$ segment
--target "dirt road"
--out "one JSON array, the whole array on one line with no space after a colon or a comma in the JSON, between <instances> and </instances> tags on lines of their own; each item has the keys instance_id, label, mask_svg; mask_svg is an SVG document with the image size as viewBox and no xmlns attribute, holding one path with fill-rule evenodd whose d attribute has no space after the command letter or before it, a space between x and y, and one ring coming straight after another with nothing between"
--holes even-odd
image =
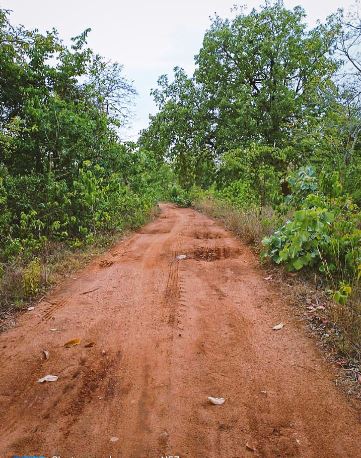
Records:
<instances>
[{"instance_id":1,"label":"dirt road","mask_svg":"<svg viewBox=\"0 0 361 458\"><path fill-rule=\"evenodd\" d=\"M255 256L216 222L192 210L163 205L160 217L95 261L74 279L68 280L31 311L21 317L16 327L2 334L0 338L1 363L0 378L0 456L33 455L91 458L113 457L134 458L178 455L182 458L290 457L361 457L361 437L360 414L347 401L334 385L332 371L322 360L312 339L306 337L301 325L293 319L277 290L265 279ZM47 374L58 375L58 381L40 384L36 381ZM226 402L220 406L210 405L207 396L224 397ZM65 349L64 343L75 338L81 339L80 345ZM271 330L279 322L287 323L281 331ZM43 350L49 351L49 359L45 359ZM187 255L187 259L176 259L181 254Z\"/></svg>"}]
</instances>

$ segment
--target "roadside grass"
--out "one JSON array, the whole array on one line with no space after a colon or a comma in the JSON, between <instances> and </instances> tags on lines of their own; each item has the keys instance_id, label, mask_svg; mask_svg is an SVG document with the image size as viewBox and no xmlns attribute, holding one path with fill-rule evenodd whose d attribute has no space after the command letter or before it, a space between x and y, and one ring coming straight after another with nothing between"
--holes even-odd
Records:
<instances>
[{"instance_id":1,"label":"roadside grass","mask_svg":"<svg viewBox=\"0 0 361 458\"><path fill-rule=\"evenodd\" d=\"M271 207L257 208L253 208L245 210L241 210L233 207L229 203L219 200L211 198L203 198L193 202L194 208L212 217L222 220L225 226L234 233L241 239L248 244L261 248L261 242L264 237L270 235L276 227L279 221Z\"/></svg>"},{"instance_id":2,"label":"roadside grass","mask_svg":"<svg viewBox=\"0 0 361 458\"><path fill-rule=\"evenodd\" d=\"M126 228L121 232L111 233L99 233L94 239L92 243L85 244L80 247L72 247L68 244L59 242L47 242L41 252L30 259L19 256L6 264L0 265L0 332L13 325L15 315L43 297L47 291L86 265L95 257L100 255L106 251L113 245L128 235L134 230L154 219L159 213L159 209L155 206L137 226Z\"/></svg>"},{"instance_id":3,"label":"roadside grass","mask_svg":"<svg viewBox=\"0 0 361 458\"><path fill-rule=\"evenodd\" d=\"M361 288L358 281L353 284L352 293L347 299L347 303L339 303L333 300L332 288L336 283L333 278L326 277L311 269L304 269L299 272L289 272L282 266L274 264L269 260L265 260L263 265L272 283L276 283L289 303L293 306L299 316L306 321L311 332L317 336L329 359L339 367L342 373L337 382L343 386L347 392L361 398ZM225 226L243 241L260 253L262 249L262 239L270 234L280 225L280 221L271 208L242 210L234 208L228 203L215 199L206 197L195 201L192 206L201 212L222 221Z\"/></svg>"}]
</instances>

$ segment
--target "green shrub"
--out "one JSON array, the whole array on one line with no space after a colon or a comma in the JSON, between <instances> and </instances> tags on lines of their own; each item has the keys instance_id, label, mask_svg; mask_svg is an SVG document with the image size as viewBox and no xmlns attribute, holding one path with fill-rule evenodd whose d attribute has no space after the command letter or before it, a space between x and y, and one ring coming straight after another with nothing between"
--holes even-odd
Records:
<instances>
[{"instance_id":1,"label":"green shrub","mask_svg":"<svg viewBox=\"0 0 361 458\"><path fill-rule=\"evenodd\" d=\"M191 200L189 192L177 185L173 185L170 191L170 196L169 194L170 201L181 207L189 207L191 204Z\"/></svg>"},{"instance_id":2,"label":"green shrub","mask_svg":"<svg viewBox=\"0 0 361 458\"><path fill-rule=\"evenodd\" d=\"M321 255L320 248L329 243L330 239L331 224L334 220L334 214L323 208L314 208L310 209L303 209L295 212L293 218L287 222L271 236L263 240L263 243L267 249L267 254L272 260L278 264L283 263L291 270L299 270L307 266L313 266L321 262Z\"/></svg>"},{"instance_id":3,"label":"green shrub","mask_svg":"<svg viewBox=\"0 0 361 458\"><path fill-rule=\"evenodd\" d=\"M290 220L263 241L266 250L264 254L278 264L283 263L290 270L299 270L312 267L316 268L329 279L335 291L334 298L340 302L345 301L352 291L352 286L360 281L361 261L361 213L357 205L346 195L341 196L342 190L337 172L326 177L321 176L320 185L315 174L311 168L306 168L296 173L291 181L291 186L295 194L288 199L296 208Z\"/></svg>"}]
</instances>

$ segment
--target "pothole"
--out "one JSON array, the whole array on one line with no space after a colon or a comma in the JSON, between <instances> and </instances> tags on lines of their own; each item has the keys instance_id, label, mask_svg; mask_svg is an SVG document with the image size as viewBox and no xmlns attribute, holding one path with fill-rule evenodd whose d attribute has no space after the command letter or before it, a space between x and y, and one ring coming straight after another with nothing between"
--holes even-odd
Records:
<instances>
[{"instance_id":1,"label":"pothole","mask_svg":"<svg viewBox=\"0 0 361 458\"><path fill-rule=\"evenodd\" d=\"M224 259L233 258L238 256L240 252L240 248L228 247L217 247L213 248L205 247L199 247L194 249L188 256L193 259L207 261L209 262Z\"/></svg>"},{"instance_id":2,"label":"pothole","mask_svg":"<svg viewBox=\"0 0 361 458\"><path fill-rule=\"evenodd\" d=\"M194 238L199 239L219 239L223 237L223 234L217 232L201 231L196 231L193 235Z\"/></svg>"}]
</instances>

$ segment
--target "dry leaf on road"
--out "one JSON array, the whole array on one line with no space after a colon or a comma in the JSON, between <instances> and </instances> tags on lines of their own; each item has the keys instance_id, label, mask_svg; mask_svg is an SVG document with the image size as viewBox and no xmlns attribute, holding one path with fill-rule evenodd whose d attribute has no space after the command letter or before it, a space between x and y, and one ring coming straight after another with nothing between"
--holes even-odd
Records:
<instances>
[{"instance_id":1,"label":"dry leaf on road","mask_svg":"<svg viewBox=\"0 0 361 458\"><path fill-rule=\"evenodd\" d=\"M280 330L285 326L284 323L280 323L276 325L271 329L276 330Z\"/></svg>"},{"instance_id":2,"label":"dry leaf on road","mask_svg":"<svg viewBox=\"0 0 361 458\"><path fill-rule=\"evenodd\" d=\"M76 339L73 339L69 341L64 344L64 347L69 348L80 344L81 340L78 338L74 338Z\"/></svg>"},{"instance_id":3,"label":"dry leaf on road","mask_svg":"<svg viewBox=\"0 0 361 458\"><path fill-rule=\"evenodd\" d=\"M54 382L58 380L58 376L52 375L49 374L37 380L38 383L50 382Z\"/></svg>"}]
</instances>

